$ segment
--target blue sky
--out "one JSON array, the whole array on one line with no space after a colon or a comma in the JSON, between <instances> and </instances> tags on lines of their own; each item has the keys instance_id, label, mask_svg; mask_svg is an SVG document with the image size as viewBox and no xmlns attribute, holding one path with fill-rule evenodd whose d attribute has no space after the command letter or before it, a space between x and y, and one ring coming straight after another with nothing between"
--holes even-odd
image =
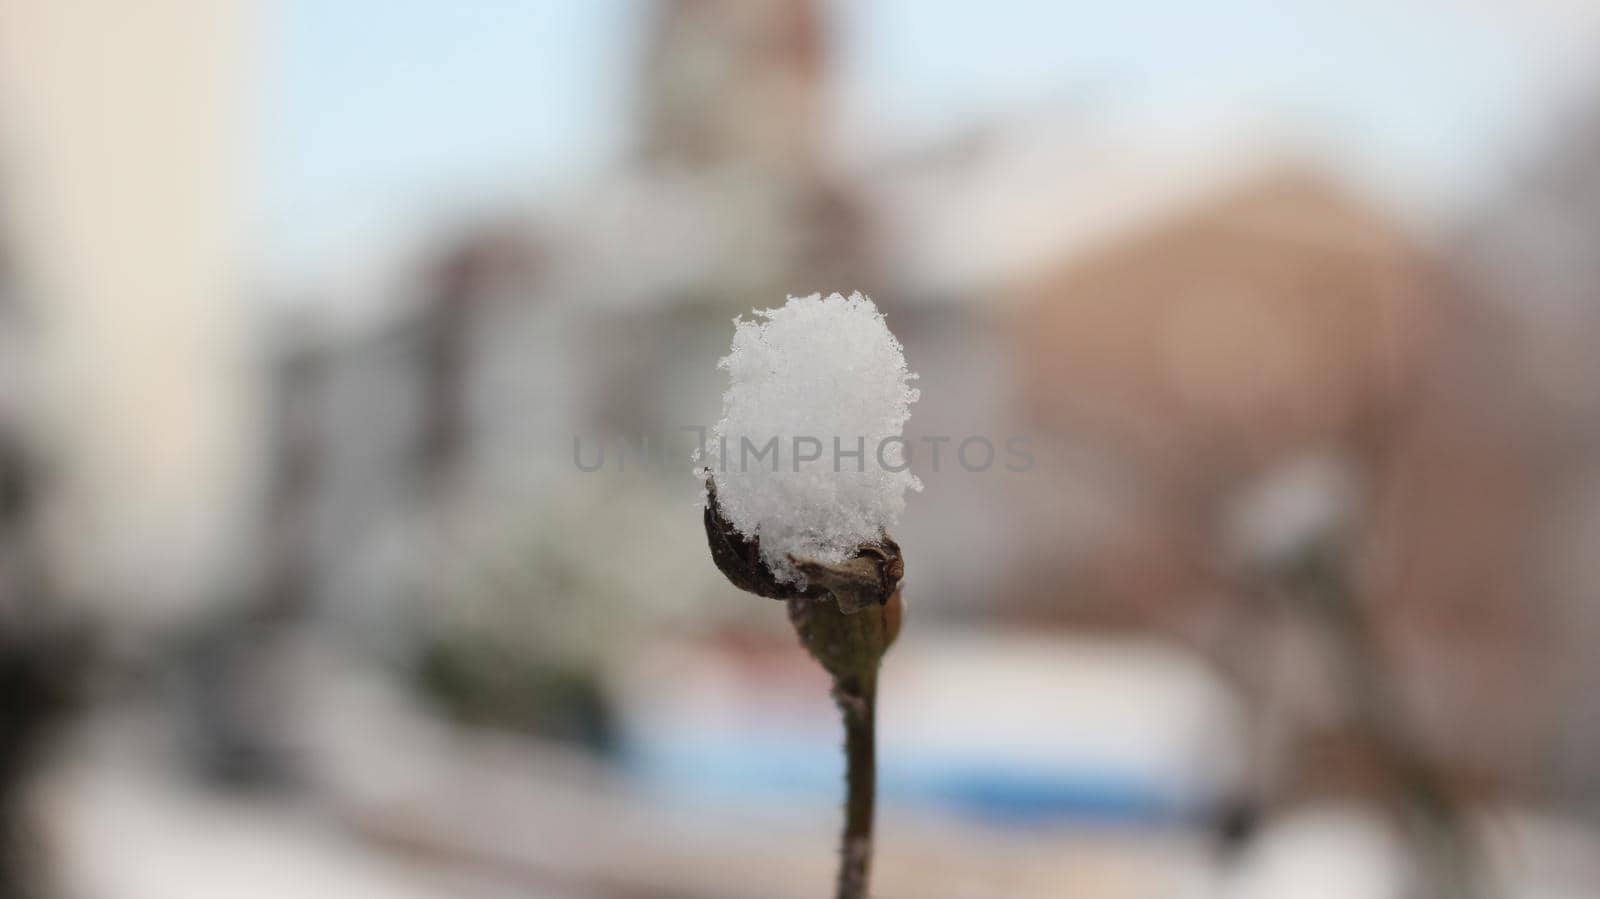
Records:
<instances>
[{"instance_id":1,"label":"blue sky","mask_svg":"<svg viewBox=\"0 0 1600 899\"><path fill-rule=\"evenodd\" d=\"M1116 3L901 0L835 0L841 130L873 129L868 145L904 143L1019 110L1074 103L1167 125L1247 113L1289 129L1401 203L1449 202L1482 186L1527 131L1566 74L1554 39L1590 27L1588 17L1508 19L1505 9L1464 0L1337 0L1292 3L1285 0L1120 0ZM626 145L633 72L649 0L281 0L263 15L255 218L267 265L293 268L350 253L415 220L473 209L509 195L532 198L603 172Z\"/></svg>"}]
</instances>

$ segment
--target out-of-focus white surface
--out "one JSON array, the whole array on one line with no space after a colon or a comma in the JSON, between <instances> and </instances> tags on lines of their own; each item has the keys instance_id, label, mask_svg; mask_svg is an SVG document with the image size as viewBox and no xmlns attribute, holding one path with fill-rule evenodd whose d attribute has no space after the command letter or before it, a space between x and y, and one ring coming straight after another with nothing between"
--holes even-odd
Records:
<instances>
[{"instance_id":1,"label":"out-of-focus white surface","mask_svg":"<svg viewBox=\"0 0 1600 899\"><path fill-rule=\"evenodd\" d=\"M1335 806L1314 808L1294 813L1271 825L1256 844L1249 848L1225 893L1230 899L1401 899L1407 894L1408 862L1403 848L1369 808Z\"/></svg>"},{"instance_id":2,"label":"out-of-focus white surface","mask_svg":"<svg viewBox=\"0 0 1600 899\"><path fill-rule=\"evenodd\" d=\"M520 739L455 731L423 715L379 680L331 662L311 666L322 675L341 674L307 702L294 726L309 765L307 790L296 794L220 794L173 763L171 714L151 708L107 710L90 721L36 792L68 897L87 899L337 896L355 899L586 899L615 896L806 899L829 883L836 810L812 803L680 801L644 789L591 760ZM1346 802L1295 806L1270 814L1260 835L1234 855L1219 854L1207 832L1182 828L988 827L930 811L887 806L880 817L877 895L925 899L1052 899L1064 895L1094 899L1402 899L1411 867L1404 847L1377 807ZM1525 808L1477 815L1487 857L1506 899L1581 899L1600 874L1600 834L1577 823Z\"/></svg>"},{"instance_id":3,"label":"out-of-focus white surface","mask_svg":"<svg viewBox=\"0 0 1600 899\"><path fill-rule=\"evenodd\" d=\"M274 794L221 794L174 765L174 758L159 751L167 744L155 729L168 722L115 713L92 723L78 752L39 791L47 837L59 863L54 871L64 896L80 899L217 899L282 899L286 897L337 896L343 899L494 899L508 895L447 866L414 861L364 842L318 802ZM573 899L565 894L541 893L535 899Z\"/></svg>"}]
</instances>

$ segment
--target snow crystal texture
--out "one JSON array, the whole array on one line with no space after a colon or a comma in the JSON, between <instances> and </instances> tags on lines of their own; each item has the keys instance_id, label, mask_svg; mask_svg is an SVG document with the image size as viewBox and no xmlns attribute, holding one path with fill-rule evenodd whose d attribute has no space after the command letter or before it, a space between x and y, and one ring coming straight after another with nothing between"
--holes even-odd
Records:
<instances>
[{"instance_id":1,"label":"snow crystal texture","mask_svg":"<svg viewBox=\"0 0 1600 899\"><path fill-rule=\"evenodd\" d=\"M738 319L730 353L718 365L730 375L721 418L709 439L708 457L723 517L746 538L759 538L762 558L780 581L805 585L789 556L838 564L897 523L904 509L906 489L921 490L920 481L906 469L908 450L900 435L920 392L909 384L917 376L908 371L902 348L871 299L855 292L847 298L840 295L793 297L781 308L756 311L754 320Z\"/></svg>"}]
</instances>

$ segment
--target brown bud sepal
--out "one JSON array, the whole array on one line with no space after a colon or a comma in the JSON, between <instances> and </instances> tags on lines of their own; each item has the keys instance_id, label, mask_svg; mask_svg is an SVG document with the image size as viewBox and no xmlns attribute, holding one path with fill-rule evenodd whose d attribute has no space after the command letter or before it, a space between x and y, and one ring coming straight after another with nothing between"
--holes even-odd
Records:
<instances>
[{"instance_id":1,"label":"brown bud sepal","mask_svg":"<svg viewBox=\"0 0 1600 899\"><path fill-rule=\"evenodd\" d=\"M831 563L791 556L790 560L807 580L804 588L781 582L762 559L759 538L746 538L721 514L714 481L708 476L704 524L712 559L720 571L738 588L763 597L783 600L831 598L840 612L850 616L865 609L885 607L897 590L904 573L904 562L899 546L884 533L878 540L858 547L855 555L841 563Z\"/></svg>"}]
</instances>

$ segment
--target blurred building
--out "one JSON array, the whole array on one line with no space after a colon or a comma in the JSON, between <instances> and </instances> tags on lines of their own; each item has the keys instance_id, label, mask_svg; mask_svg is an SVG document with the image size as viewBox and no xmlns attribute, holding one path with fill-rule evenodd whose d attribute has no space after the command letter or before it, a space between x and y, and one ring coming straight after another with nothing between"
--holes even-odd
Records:
<instances>
[{"instance_id":1,"label":"blurred building","mask_svg":"<svg viewBox=\"0 0 1600 899\"><path fill-rule=\"evenodd\" d=\"M1072 257L1016 288L1021 302L1015 334L1027 414L1060 448L1067 463L1053 469L1062 482L1025 531L1048 543L1072 531L1073 484L1090 493L1120 490L1119 503L1070 551L1038 545L1030 555L1049 567L1020 575L1050 610L1072 619L1147 620L1153 603L1168 603L1159 617L1182 619L1214 584L1208 572L1221 551L1219 524L1230 493L1280 459L1326 448L1369 468L1393 448L1402 417L1413 406L1432 339L1451 312L1429 258L1393 224L1315 174L1288 169L1261 173L1100 249Z\"/></svg>"},{"instance_id":2,"label":"blurred building","mask_svg":"<svg viewBox=\"0 0 1600 899\"><path fill-rule=\"evenodd\" d=\"M1588 100L1574 105L1536 152L1523 161L1492 202L1464 227L1451 247L1453 267L1464 290L1493 312L1499 324L1494 344L1478 356L1481 366L1499 375L1496 393L1515 405L1513 423L1535 491L1526 539L1532 569L1521 601L1538 609L1540 659L1512 675L1521 702L1541 702L1553 740L1542 757L1542 786L1550 795L1581 803L1592 815L1600 806L1600 704L1592 687L1600 676L1591 644L1600 627L1600 607L1594 586L1600 579L1594 548L1600 525L1600 409L1594 386L1600 377L1595 346L1600 337L1600 305L1596 305L1597 258L1593 250L1600 235L1600 108L1590 88Z\"/></svg>"},{"instance_id":3,"label":"blurred building","mask_svg":"<svg viewBox=\"0 0 1600 899\"><path fill-rule=\"evenodd\" d=\"M1154 629L1199 647L1259 701L1289 679L1305 682L1285 698L1300 741L1286 750L1314 761L1296 774L1314 792L1360 780L1363 762L1337 746L1351 738L1338 665L1303 621L1261 604L1235 569L1228 519L1254 483L1308 457L1347 471L1361 523L1348 574L1378 633L1412 742L1468 783L1528 788L1544 780L1543 755L1553 744L1550 699L1527 690L1550 675L1543 648L1549 610L1530 601L1529 527L1535 490L1526 446L1515 434L1515 397L1479 353L1494 350L1497 316L1456 291L1440 257L1368 204L1306 169L1268 169L1122 239L1019 283L1016 337L1026 409L1061 464L1047 467L1015 533L1031 544L1007 591L1016 613L1073 627Z\"/></svg>"},{"instance_id":4,"label":"blurred building","mask_svg":"<svg viewBox=\"0 0 1600 899\"><path fill-rule=\"evenodd\" d=\"M641 156L649 161L695 168L734 167L751 169L762 174L801 177L818 172L829 122L826 95L829 56L824 9L813 0L671 0L652 10L655 20L640 81L643 96Z\"/></svg>"}]
</instances>

